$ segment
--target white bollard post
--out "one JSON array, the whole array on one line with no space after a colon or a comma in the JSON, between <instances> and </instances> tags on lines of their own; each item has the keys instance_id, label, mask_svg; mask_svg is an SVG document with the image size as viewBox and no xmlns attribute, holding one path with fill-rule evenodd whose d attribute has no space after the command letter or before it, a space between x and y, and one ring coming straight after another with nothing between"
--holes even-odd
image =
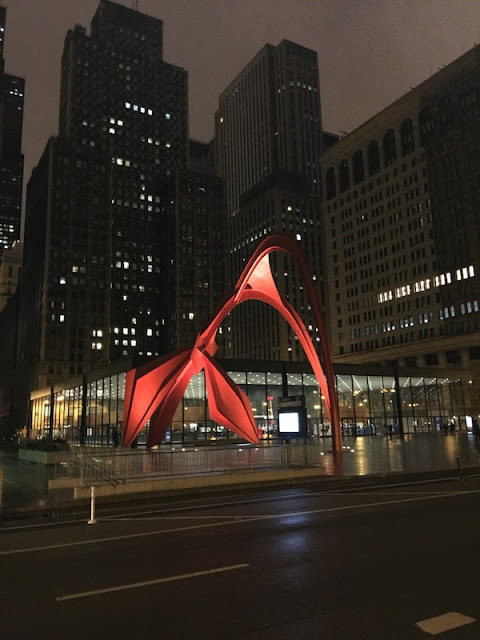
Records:
<instances>
[{"instance_id":1,"label":"white bollard post","mask_svg":"<svg viewBox=\"0 0 480 640\"><path fill-rule=\"evenodd\" d=\"M95 488L93 485L91 488L91 506L90 519L87 523L88 525L92 525L97 523L97 521L95 518Z\"/></svg>"}]
</instances>

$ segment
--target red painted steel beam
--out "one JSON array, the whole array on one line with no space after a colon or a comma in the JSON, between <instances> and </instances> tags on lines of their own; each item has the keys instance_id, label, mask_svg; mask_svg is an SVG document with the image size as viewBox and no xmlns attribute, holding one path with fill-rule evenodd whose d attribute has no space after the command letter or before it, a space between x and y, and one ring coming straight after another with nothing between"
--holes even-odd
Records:
<instances>
[{"instance_id":1,"label":"red painted steel beam","mask_svg":"<svg viewBox=\"0 0 480 640\"><path fill-rule=\"evenodd\" d=\"M321 306L307 261L297 241L287 234L277 233L265 238L251 257L240 277L234 290L203 333L199 335L193 349L170 354L127 373L126 380L124 420L124 446L131 444L147 420L152 419L148 446L160 444L192 376L205 369L210 414L212 419L242 436L252 443L258 443L258 432L248 398L241 390L215 362L212 357L216 350L215 337L221 322L237 306L247 300L260 300L270 305L278 311L292 327L307 355L323 395L332 426L332 444L334 451L342 450L342 440L332 364ZM304 324L292 306L280 296L271 272L268 255L276 251L286 252L295 259L302 275L319 333L323 367Z\"/></svg>"}]
</instances>

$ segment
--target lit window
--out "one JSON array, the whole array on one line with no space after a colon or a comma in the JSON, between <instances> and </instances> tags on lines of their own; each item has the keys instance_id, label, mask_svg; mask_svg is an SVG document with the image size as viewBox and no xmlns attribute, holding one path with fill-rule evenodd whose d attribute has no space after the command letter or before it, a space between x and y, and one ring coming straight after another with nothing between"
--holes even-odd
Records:
<instances>
[{"instance_id":1,"label":"lit window","mask_svg":"<svg viewBox=\"0 0 480 640\"><path fill-rule=\"evenodd\" d=\"M123 159L121 158L117 158L116 162L118 166L119 164L120 166L123 165Z\"/></svg>"},{"instance_id":2,"label":"lit window","mask_svg":"<svg viewBox=\"0 0 480 640\"><path fill-rule=\"evenodd\" d=\"M300 234L296 234L296 239L299 241L301 241L301 236Z\"/></svg>"},{"instance_id":3,"label":"lit window","mask_svg":"<svg viewBox=\"0 0 480 640\"><path fill-rule=\"evenodd\" d=\"M65 285L66 283L66 279L65 277L61 277L59 278L59 282L61 285Z\"/></svg>"},{"instance_id":4,"label":"lit window","mask_svg":"<svg viewBox=\"0 0 480 640\"><path fill-rule=\"evenodd\" d=\"M128 109L130 109L132 105L131 104L130 102L125 102L125 107Z\"/></svg>"},{"instance_id":5,"label":"lit window","mask_svg":"<svg viewBox=\"0 0 480 640\"><path fill-rule=\"evenodd\" d=\"M118 120L117 123L119 126L123 126L123 122L122 120Z\"/></svg>"},{"instance_id":6,"label":"lit window","mask_svg":"<svg viewBox=\"0 0 480 640\"><path fill-rule=\"evenodd\" d=\"M113 128L109 128L109 133L111 134L115 134L115 129Z\"/></svg>"},{"instance_id":7,"label":"lit window","mask_svg":"<svg viewBox=\"0 0 480 640\"><path fill-rule=\"evenodd\" d=\"M138 105L134 104L133 106L133 110L136 111L138 111Z\"/></svg>"},{"instance_id":8,"label":"lit window","mask_svg":"<svg viewBox=\"0 0 480 640\"><path fill-rule=\"evenodd\" d=\"M91 345L91 347L94 351L96 348L96 343L92 342Z\"/></svg>"},{"instance_id":9,"label":"lit window","mask_svg":"<svg viewBox=\"0 0 480 640\"><path fill-rule=\"evenodd\" d=\"M136 340L131 340L131 346L136 346Z\"/></svg>"},{"instance_id":10,"label":"lit window","mask_svg":"<svg viewBox=\"0 0 480 640\"><path fill-rule=\"evenodd\" d=\"M475 274L474 266L472 265L471 264L468 268L469 273L470 277L473 277Z\"/></svg>"},{"instance_id":11,"label":"lit window","mask_svg":"<svg viewBox=\"0 0 480 640\"><path fill-rule=\"evenodd\" d=\"M117 327L114 328L114 333L117 334L119 333L119 328Z\"/></svg>"},{"instance_id":12,"label":"lit window","mask_svg":"<svg viewBox=\"0 0 480 640\"><path fill-rule=\"evenodd\" d=\"M191 312L188 314L189 320L193 320L194 318L194 313Z\"/></svg>"},{"instance_id":13,"label":"lit window","mask_svg":"<svg viewBox=\"0 0 480 640\"><path fill-rule=\"evenodd\" d=\"M78 266L72 266L72 271L73 273L77 273L78 271Z\"/></svg>"},{"instance_id":14,"label":"lit window","mask_svg":"<svg viewBox=\"0 0 480 640\"><path fill-rule=\"evenodd\" d=\"M129 267L129 262L125 261L123 264L124 269L128 269Z\"/></svg>"},{"instance_id":15,"label":"lit window","mask_svg":"<svg viewBox=\"0 0 480 640\"><path fill-rule=\"evenodd\" d=\"M165 145L166 148L170 148L171 146L171 145L168 141Z\"/></svg>"},{"instance_id":16,"label":"lit window","mask_svg":"<svg viewBox=\"0 0 480 640\"><path fill-rule=\"evenodd\" d=\"M152 109L148 109L147 111L148 115L151 115L149 116L153 115L153 111Z\"/></svg>"},{"instance_id":17,"label":"lit window","mask_svg":"<svg viewBox=\"0 0 480 640\"><path fill-rule=\"evenodd\" d=\"M59 320L62 324L65 320L65 316L64 315L60 315L59 318Z\"/></svg>"},{"instance_id":18,"label":"lit window","mask_svg":"<svg viewBox=\"0 0 480 640\"><path fill-rule=\"evenodd\" d=\"M110 118L110 124L115 124L115 120L114 118Z\"/></svg>"},{"instance_id":19,"label":"lit window","mask_svg":"<svg viewBox=\"0 0 480 640\"><path fill-rule=\"evenodd\" d=\"M470 276L468 274L468 270L465 266L462 270L462 274L464 279L466 279Z\"/></svg>"},{"instance_id":20,"label":"lit window","mask_svg":"<svg viewBox=\"0 0 480 640\"><path fill-rule=\"evenodd\" d=\"M141 106L140 108L140 112L143 113L147 112L146 111L145 107Z\"/></svg>"},{"instance_id":21,"label":"lit window","mask_svg":"<svg viewBox=\"0 0 480 640\"><path fill-rule=\"evenodd\" d=\"M97 330L97 337L103 337L103 331L101 330Z\"/></svg>"},{"instance_id":22,"label":"lit window","mask_svg":"<svg viewBox=\"0 0 480 640\"><path fill-rule=\"evenodd\" d=\"M171 114L169 113L165 113L165 118L169 120L171 119Z\"/></svg>"},{"instance_id":23,"label":"lit window","mask_svg":"<svg viewBox=\"0 0 480 640\"><path fill-rule=\"evenodd\" d=\"M147 336L152 336L153 334L153 333L152 329L148 328L146 332Z\"/></svg>"},{"instance_id":24,"label":"lit window","mask_svg":"<svg viewBox=\"0 0 480 640\"><path fill-rule=\"evenodd\" d=\"M97 350L101 350L103 346L102 343L97 343L96 346Z\"/></svg>"}]
</instances>

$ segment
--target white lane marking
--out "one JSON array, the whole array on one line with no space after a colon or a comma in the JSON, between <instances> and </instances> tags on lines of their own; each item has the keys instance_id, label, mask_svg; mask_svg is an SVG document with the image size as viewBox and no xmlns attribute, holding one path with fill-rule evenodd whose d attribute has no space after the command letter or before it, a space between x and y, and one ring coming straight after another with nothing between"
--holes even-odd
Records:
<instances>
[{"instance_id":1,"label":"white lane marking","mask_svg":"<svg viewBox=\"0 0 480 640\"><path fill-rule=\"evenodd\" d=\"M212 522L184 527L179 527L168 529L115 536L51 545L19 549L14 549L6 551L0 551L0 556L12 555L30 552L56 549L122 540L193 530L209 527L218 527L235 524L241 524L263 520L271 520L317 514L351 510L406 503L452 497L458 495L449 493L438 495L417 497L408 499L384 501L311 510L263 515L255 515L239 520L232 516L232 521L222 522ZM461 495L480 493L480 489L463 492Z\"/></svg>"},{"instance_id":2,"label":"white lane marking","mask_svg":"<svg viewBox=\"0 0 480 640\"><path fill-rule=\"evenodd\" d=\"M162 520L168 521L169 520L210 520L231 520L236 518L241 519L256 517L258 517L252 514L246 515L189 515L185 516L177 515L167 516L159 515L140 519L127 517L125 518L119 518L114 521L116 522L142 522ZM103 518L97 518L97 521L103 521Z\"/></svg>"},{"instance_id":3,"label":"white lane marking","mask_svg":"<svg viewBox=\"0 0 480 640\"><path fill-rule=\"evenodd\" d=\"M418 622L416 624L420 629L432 635L436 635L477 621L475 619L456 612L450 612L445 614Z\"/></svg>"},{"instance_id":4,"label":"white lane marking","mask_svg":"<svg viewBox=\"0 0 480 640\"><path fill-rule=\"evenodd\" d=\"M450 494L461 495L470 491L468 490L455 490L451 491L375 491L375 496L380 495L396 495L400 496L405 495L445 495ZM372 495L372 492L355 492L355 496ZM335 494L340 496L344 495L348 495L352 496L352 494Z\"/></svg>"},{"instance_id":5,"label":"white lane marking","mask_svg":"<svg viewBox=\"0 0 480 640\"><path fill-rule=\"evenodd\" d=\"M215 574L234 570L249 567L249 564L242 564L232 565L209 570L190 573L142 582L134 583L113 587L78 593L56 597L56 601L63 601L87 597L108 593L138 588L196 577Z\"/></svg>"}]
</instances>

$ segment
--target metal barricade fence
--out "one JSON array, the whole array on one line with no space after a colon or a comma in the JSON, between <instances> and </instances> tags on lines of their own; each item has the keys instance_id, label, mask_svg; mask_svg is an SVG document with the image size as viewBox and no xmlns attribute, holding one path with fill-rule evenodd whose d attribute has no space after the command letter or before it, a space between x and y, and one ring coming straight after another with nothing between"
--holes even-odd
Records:
<instances>
[{"instance_id":1,"label":"metal barricade fence","mask_svg":"<svg viewBox=\"0 0 480 640\"><path fill-rule=\"evenodd\" d=\"M98 484L104 482L116 484L142 478L169 476L186 476L226 472L240 472L248 470L299 468L323 466L323 458L324 448L322 444L306 443L293 443L288 445L280 444L254 447L249 445L218 447L205 447L147 451L117 450L110 452L91 453L85 452L67 454L63 460L55 465L54 478L78 478L82 485Z\"/></svg>"}]
</instances>

